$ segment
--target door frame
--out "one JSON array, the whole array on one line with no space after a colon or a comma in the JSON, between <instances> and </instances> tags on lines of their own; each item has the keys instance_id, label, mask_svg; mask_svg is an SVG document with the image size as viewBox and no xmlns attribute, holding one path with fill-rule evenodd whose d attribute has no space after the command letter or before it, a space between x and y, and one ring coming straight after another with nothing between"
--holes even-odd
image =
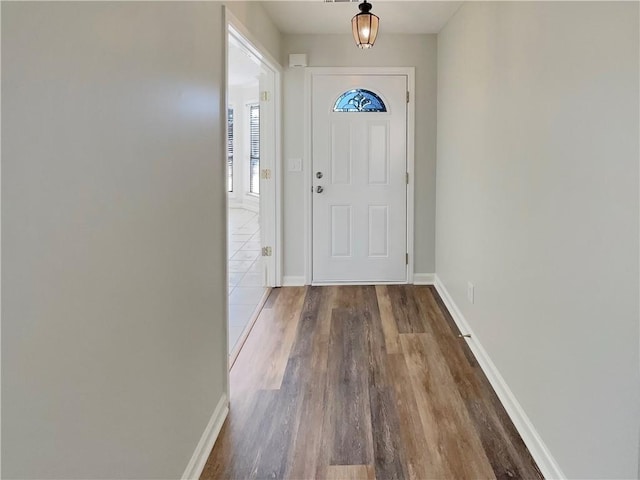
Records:
<instances>
[{"instance_id":1,"label":"door frame","mask_svg":"<svg viewBox=\"0 0 640 480\"><path fill-rule=\"evenodd\" d=\"M260 223L274 225L273 233L266 238L261 238L263 245L272 246L272 262L266 280L266 287L278 287L282 285L283 258L282 251L282 119L282 68L279 63L229 9L225 7L225 60L228 50L226 43L227 35L233 35L255 57L274 73L274 87L273 98L268 100L274 104L274 145L270 145L274 153L271 175L272 187L273 194L265 198L260 197ZM261 227L262 232L267 231Z\"/></svg>"},{"instance_id":2,"label":"door frame","mask_svg":"<svg viewBox=\"0 0 640 480\"><path fill-rule=\"evenodd\" d=\"M313 215L313 205L312 184L313 180L312 161L312 85L313 77L319 75L388 75L406 76L409 95L409 100L407 104L406 144L408 182L406 192L406 205L407 223L406 228L407 252L409 256L409 261L407 267L407 276L405 282L385 282L390 284L397 283L412 283L414 268L414 222L415 136L415 67L310 67L305 69L304 92L304 148L303 171L307 171L304 176L304 209L305 213L304 230L305 260L305 285L320 285L326 283L313 283L313 231L312 227ZM339 285L362 284L362 282L340 282Z\"/></svg>"}]
</instances>

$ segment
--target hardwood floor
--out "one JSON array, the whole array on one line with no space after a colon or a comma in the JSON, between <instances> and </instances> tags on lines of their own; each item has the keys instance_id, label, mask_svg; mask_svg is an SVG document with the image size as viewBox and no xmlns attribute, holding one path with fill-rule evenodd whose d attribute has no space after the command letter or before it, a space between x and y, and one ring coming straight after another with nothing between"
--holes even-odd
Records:
<instances>
[{"instance_id":1,"label":"hardwood floor","mask_svg":"<svg viewBox=\"0 0 640 480\"><path fill-rule=\"evenodd\" d=\"M231 410L202 474L202 479L377 479L481 479L543 478L474 358L433 287L404 285L279 288L273 290L231 371Z\"/></svg>"}]
</instances>

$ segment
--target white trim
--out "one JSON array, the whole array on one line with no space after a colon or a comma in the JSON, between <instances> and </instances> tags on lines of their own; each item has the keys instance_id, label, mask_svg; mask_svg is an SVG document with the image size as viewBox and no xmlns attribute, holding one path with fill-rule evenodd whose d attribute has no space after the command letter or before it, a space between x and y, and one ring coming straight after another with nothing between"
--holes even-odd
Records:
<instances>
[{"instance_id":1,"label":"white trim","mask_svg":"<svg viewBox=\"0 0 640 480\"><path fill-rule=\"evenodd\" d=\"M222 117L224 135L221 141L220 150L221 158L226 159L227 151L228 125L226 114L229 102L228 73L228 48L229 44L228 23L229 10L223 4L222 13L222 27L221 42L223 50L224 68L222 76L222 89L220 101L220 111L224 113ZM224 200L223 223L222 227L224 228L223 262L225 273L225 284L223 287L227 301L223 301L225 348L228 349L229 337L229 319L228 296L229 292L228 245L228 221L229 197L227 191L227 162L223 160L221 170L221 175L224 180L225 190ZM225 370L225 398L230 398L230 388L229 359L228 355L223 355L227 363Z\"/></svg>"},{"instance_id":2,"label":"white trim","mask_svg":"<svg viewBox=\"0 0 640 480\"><path fill-rule=\"evenodd\" d=\"M414 229L415 177L415 82L415 68L411 67L407 69L407 87L409 94L409 100L407 104L406 144L407 164L406 168L409 175L409 180L406 191L407 239L407 252L409 257L407 272L407 283L410 283L414 276L415 259L414 248Z\"/></svg>"},{"instance_id":3,"label":"white trim","mask_svg":"<svg viewBox=\"0 0 640 480\"><path fill-rule=\"evenodd\" d=\"M252 54L262 61L268 64L269 67L273 69L281 72L282 68L278 60L271 55L268 50L233 13L230 9L225 6L226 10L226 22L227 26L231 25L235 32L249 42L249 47Z\"/></svg>"},{"instance_id":4,"label":"white trim","mask_svg":"<svg viewBox=\"0 0 640 480\"><path fill-rule=\"evenodd\" d=\"M1 427L0 430L0 478L2 474L2 447L1 449L2 440ZM0 314L0 359L2 358L1 349L2 342L1 341L2 319ZM2 164L1 155L2 150L0 147L0 181L1 177ZM0 280L0 312L2 312L1 303L1 296L2 289ZM1 7L0 10L0 39L1 37L1 27L2 23L1 18ZM0 387L0 412L1 410L1 389ZM0 97L0 113L1 111L1 95ZM0 132L1 130L1 114L0 116ZM0 223L0 232L1 234L1 221ZM3 236L0 234L0 240ZM0 265L1 263L1 254L0 256ZM0 252L2 251L0 245ZM0 146L1 144L1 138L0 140ZM0 193L0 199L2 197ZM1 66L1 59L0 64ZM1 359L0 364L1 366ZM0 50L1 53L1 47ZM0 82L1 85L1 79ZM0 183L1 186L1 180ZM0 192L1 193L1 187ZM1 245L1 239L0 242Z\"/></svg>"},{"instance_id":5,"label":"white trim","mask_svg":"<svg viewBox=\"0 0 640 480\"><path fill-rule=\"evenodd\" d=\"M302 286L306 285L305 281L305 277L303 276L284 276L282 282L282 286Z\"/></svg>"},{"instance_id":6,"label":"white trim","mask_svg":"<svg viewBox=\"0 0 640 480\"><path fill-rule=\"evenodd\" d=\"M346 281L342 282L313 282L311 286L352 286L385 285L405 285L408 283L405 281L388 281L390 282L382 281L376 281L372 282L366 281Z\"/></svg>"},{"instance_id":7,"label":"white trim","mask_svg":"<svg viewBox=\"0 0 640 480\"><path fill-rule=\"evenodd\" d=\"M275 267L273 287L281 286L282 282L283 268L283 223L282 219L283 215L283 207L282 203L283 191L283 164L282 151L283 145L282 122L282 110L283 106L282 95L282 70L279 64L274 64L278 67L275 71L275 88L273 101L275 105L275 128L274 132L276 140L274 166L272 178L273 178L275 191L275 238L274 253L275 259L274 263Z\"/></svg>"},{"instance_id":8,"label":"white trim","mask_svg":"<svg viewBox=\"0 0 640 480\"><path fill-rule=\"evenodd\" d=\"M413 282L411 282L415 285L433 285L435 280L435 274L431 273L414 273L413 278Z\"/></svg>"},{"instance_id":9,"label":"white trim","mask_svg":"<svg viewBox=\"0 0 640 480\"><path fill-rule=\"evenodd\" d=\"M504 379L457 306L439 277L435 274L435 287L462 334L471 334L467 342L480 367L487 377L499 399L537 464L545 479L563 479L567 478L562 471L520 404Z\"/></svg>"},{"instance_id":10,"label":"white trim","mask_svg":"<svg viewBox=\"0 0 640 480\"><path fill-rule=\"evenodd\" d=\"M312 96L311 89L311 82L313 70L310 68L305 69L304 88L304 120L303 125L304 135L303 139L304 143L303 169L303 177L304 199L303 205L304 209L303 233L304 239L304 284L310 285L312 281L312 267L313 263L312 254L313 249L312 246L312 179L311 160L312 156L311 133Z\"/></svg>"},{"instance_id":11,"label":"white trim","mask_svg":"<svg viewBox=\"0 0 640 480\"><path fill-rule=\"evenodd\" d=\"M229 411L229 407L227 395L223 394L218 403L202 435L190 460L184 472L181 477L182 480L192 479L197 480L203 472L206 462L211 452Z\"/></svg>"},{"instance_id":12,"label":"white trim","mask_svg":"<svg viewBox=\"0 0 640 480\"><path fill-rule=\"evenodd\" d=\"M312 116L312 76L317 75L326 75L330 74L345 75L403 75L407 77L407 87L410 94L407 106L406 130L407 134L407 173L409 173L409 182L406 190L407 240L407 252L409 256L406 280L399 283L410 283L413 278L414 266L414 215L415 189L414 185L415 173L415 67L309 67L305 69L304 94L304 156L303 160L304 184L304 205L305 217L303 225L304 230L305 258L305 284L310 285L313 277L312 272L313 266L312 251L313 247L312 220L312 149L311 134ZM350 283L342 282L338 284L346 285Z\"/></svg>"}]
</instances>

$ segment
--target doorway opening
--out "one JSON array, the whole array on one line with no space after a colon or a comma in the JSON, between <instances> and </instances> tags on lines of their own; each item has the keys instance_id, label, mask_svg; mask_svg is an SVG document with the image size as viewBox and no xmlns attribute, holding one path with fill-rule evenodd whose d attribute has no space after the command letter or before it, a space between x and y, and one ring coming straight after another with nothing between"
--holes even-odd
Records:
<instances>
[{"instance_id":1,"label":"doorway opening","mask_svg":"<svg viewBox=\"0 0 640 480\"><path fill-rule=\"evenodd\" d=\"M230 21L228 29L227 50L227 175L228 260L228 345L231 367L269 292L270 287L279 286L279 267L277 197L278 134L277 123L278 108L275 101L280 73L264 57L256 46L241 33L236 22Z\"/></svg>"}]
</instances>

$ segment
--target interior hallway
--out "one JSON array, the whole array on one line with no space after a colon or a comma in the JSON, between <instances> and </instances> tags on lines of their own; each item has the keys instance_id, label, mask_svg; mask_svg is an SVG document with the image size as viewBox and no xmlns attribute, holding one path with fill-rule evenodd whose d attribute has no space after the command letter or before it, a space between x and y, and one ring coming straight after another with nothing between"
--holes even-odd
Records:
<instances>
[{"instance_id":1,"label":"interior hallway","mask_svg":"<svg viewBox=\"0 0 640 480\"><path fill-rule=\"evenodd\" d=\"M231 371L231 409L202 475L202 479L250 479L256 478L323 479L353 478L380 479L543 478L472 355L433 287L399 285L387 286L301 287L273 289Z\"/></svg>"}]
</instances>

